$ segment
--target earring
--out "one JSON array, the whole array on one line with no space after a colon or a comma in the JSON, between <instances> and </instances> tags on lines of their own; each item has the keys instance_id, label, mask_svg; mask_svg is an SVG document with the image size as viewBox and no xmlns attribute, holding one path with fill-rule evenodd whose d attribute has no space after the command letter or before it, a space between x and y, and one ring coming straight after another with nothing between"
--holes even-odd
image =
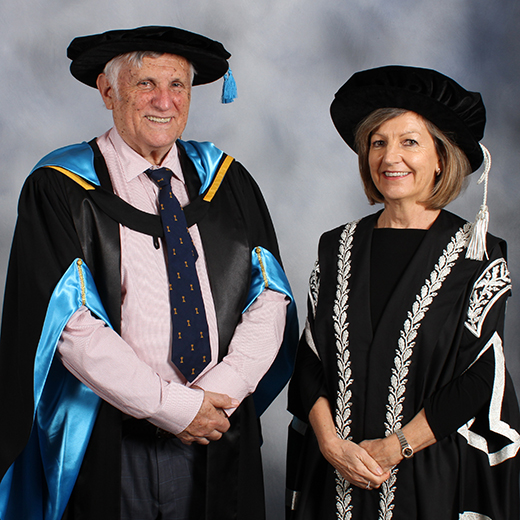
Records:
<instances>
[{"instance_id":1,"label":"earring","mask_svg":"<svg viewBox=\"0 0 520 520\"><path fill-rule=\"evenodd\" d=\"M440 175L442 172L440 168L437 168L436 171L436 175L437 177L440 176Z\"/></svg>"}]
</instances>

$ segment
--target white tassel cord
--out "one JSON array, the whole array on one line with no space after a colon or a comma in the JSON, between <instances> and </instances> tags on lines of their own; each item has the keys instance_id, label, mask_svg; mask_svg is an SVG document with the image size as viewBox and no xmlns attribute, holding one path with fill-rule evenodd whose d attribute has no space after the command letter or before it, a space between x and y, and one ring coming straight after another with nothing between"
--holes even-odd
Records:
<instances>
[{"instance_id":1,"label":"white tassel cord","mask_svg":"<svg viewBox=\"0 0 520 520\"><path fill-rule=\"evenodd\" d=\"M481 261L485 255L488 258L486 247L486 236L489 224L489 213L487 204L489 171L491 167L491 157L490 153L486 147L480 144L484 157L484 170L481 176L477 182L478 185L484 182L484 189L483 202L472 226L467 247L466 258Z\"/></svg>"}]
</instances>

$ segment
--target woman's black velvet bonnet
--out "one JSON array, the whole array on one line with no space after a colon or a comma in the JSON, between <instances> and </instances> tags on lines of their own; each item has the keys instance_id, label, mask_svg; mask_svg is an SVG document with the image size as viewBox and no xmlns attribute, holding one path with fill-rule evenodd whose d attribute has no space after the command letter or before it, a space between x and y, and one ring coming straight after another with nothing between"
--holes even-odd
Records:
<instances>
[{"instance_id":1,"label":"woman's black velvet bonnet","mask_svg":"<svg viewBox=\"0 0 520 520\"><path fill-rule=\"evenodd\" d=\"M404 66L386 66L355 73L337 92L330 108L332 119L337 130L348 145L355 151L355 131L359 124L373 111L380 108L401 108L415 112L433 123L456 143L468 157L473 171L477 170L483 161L483 154L478 142L483 138L486 116L485 108L480 94L466 90L452 79L434 70Z\"/></svg>"}]
</instances>

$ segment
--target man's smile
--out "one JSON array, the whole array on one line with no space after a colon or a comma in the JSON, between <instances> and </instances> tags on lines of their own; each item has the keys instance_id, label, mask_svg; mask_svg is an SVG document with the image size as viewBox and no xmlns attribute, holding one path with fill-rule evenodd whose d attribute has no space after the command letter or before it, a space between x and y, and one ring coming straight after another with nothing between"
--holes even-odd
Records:
<instances>
[{"instance_id":1,"label":"man's smile","mask_svg":"<svg viewBox=\"0 0 520 520\"><path fill-rule=\"evenodd\" d=\"M172 117L161 117L153 116L149 115L151 116L145 116L147 119L153 122L162 123L167 123L171 121Z\"/></svg>"}]
</instances>

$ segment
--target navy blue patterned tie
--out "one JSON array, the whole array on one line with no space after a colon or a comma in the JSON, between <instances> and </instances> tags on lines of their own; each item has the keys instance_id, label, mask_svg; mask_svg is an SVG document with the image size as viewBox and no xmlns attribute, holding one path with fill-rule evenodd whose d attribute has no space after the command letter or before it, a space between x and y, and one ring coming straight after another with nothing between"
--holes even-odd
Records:
<instances>
[{"instance_id":1,"label":"navy blue patterned tie","mask_svg":"<svg viewBox=\"0 0 520 520\"><path fill-rule=\"evenodd\" d=\"M189 382L193 381L207 365L210 361L211 355L207 322L198 278L195 266L195 262L198 256L187 227L186 218L177 198L173 195L170 184L172 173L168 168L160 168L145 171L149 176L160 188L159 194L160 214L164 230L167 251L170 297L173 331L172 348L172 361Z\"/></svg>"}]
</instances>

